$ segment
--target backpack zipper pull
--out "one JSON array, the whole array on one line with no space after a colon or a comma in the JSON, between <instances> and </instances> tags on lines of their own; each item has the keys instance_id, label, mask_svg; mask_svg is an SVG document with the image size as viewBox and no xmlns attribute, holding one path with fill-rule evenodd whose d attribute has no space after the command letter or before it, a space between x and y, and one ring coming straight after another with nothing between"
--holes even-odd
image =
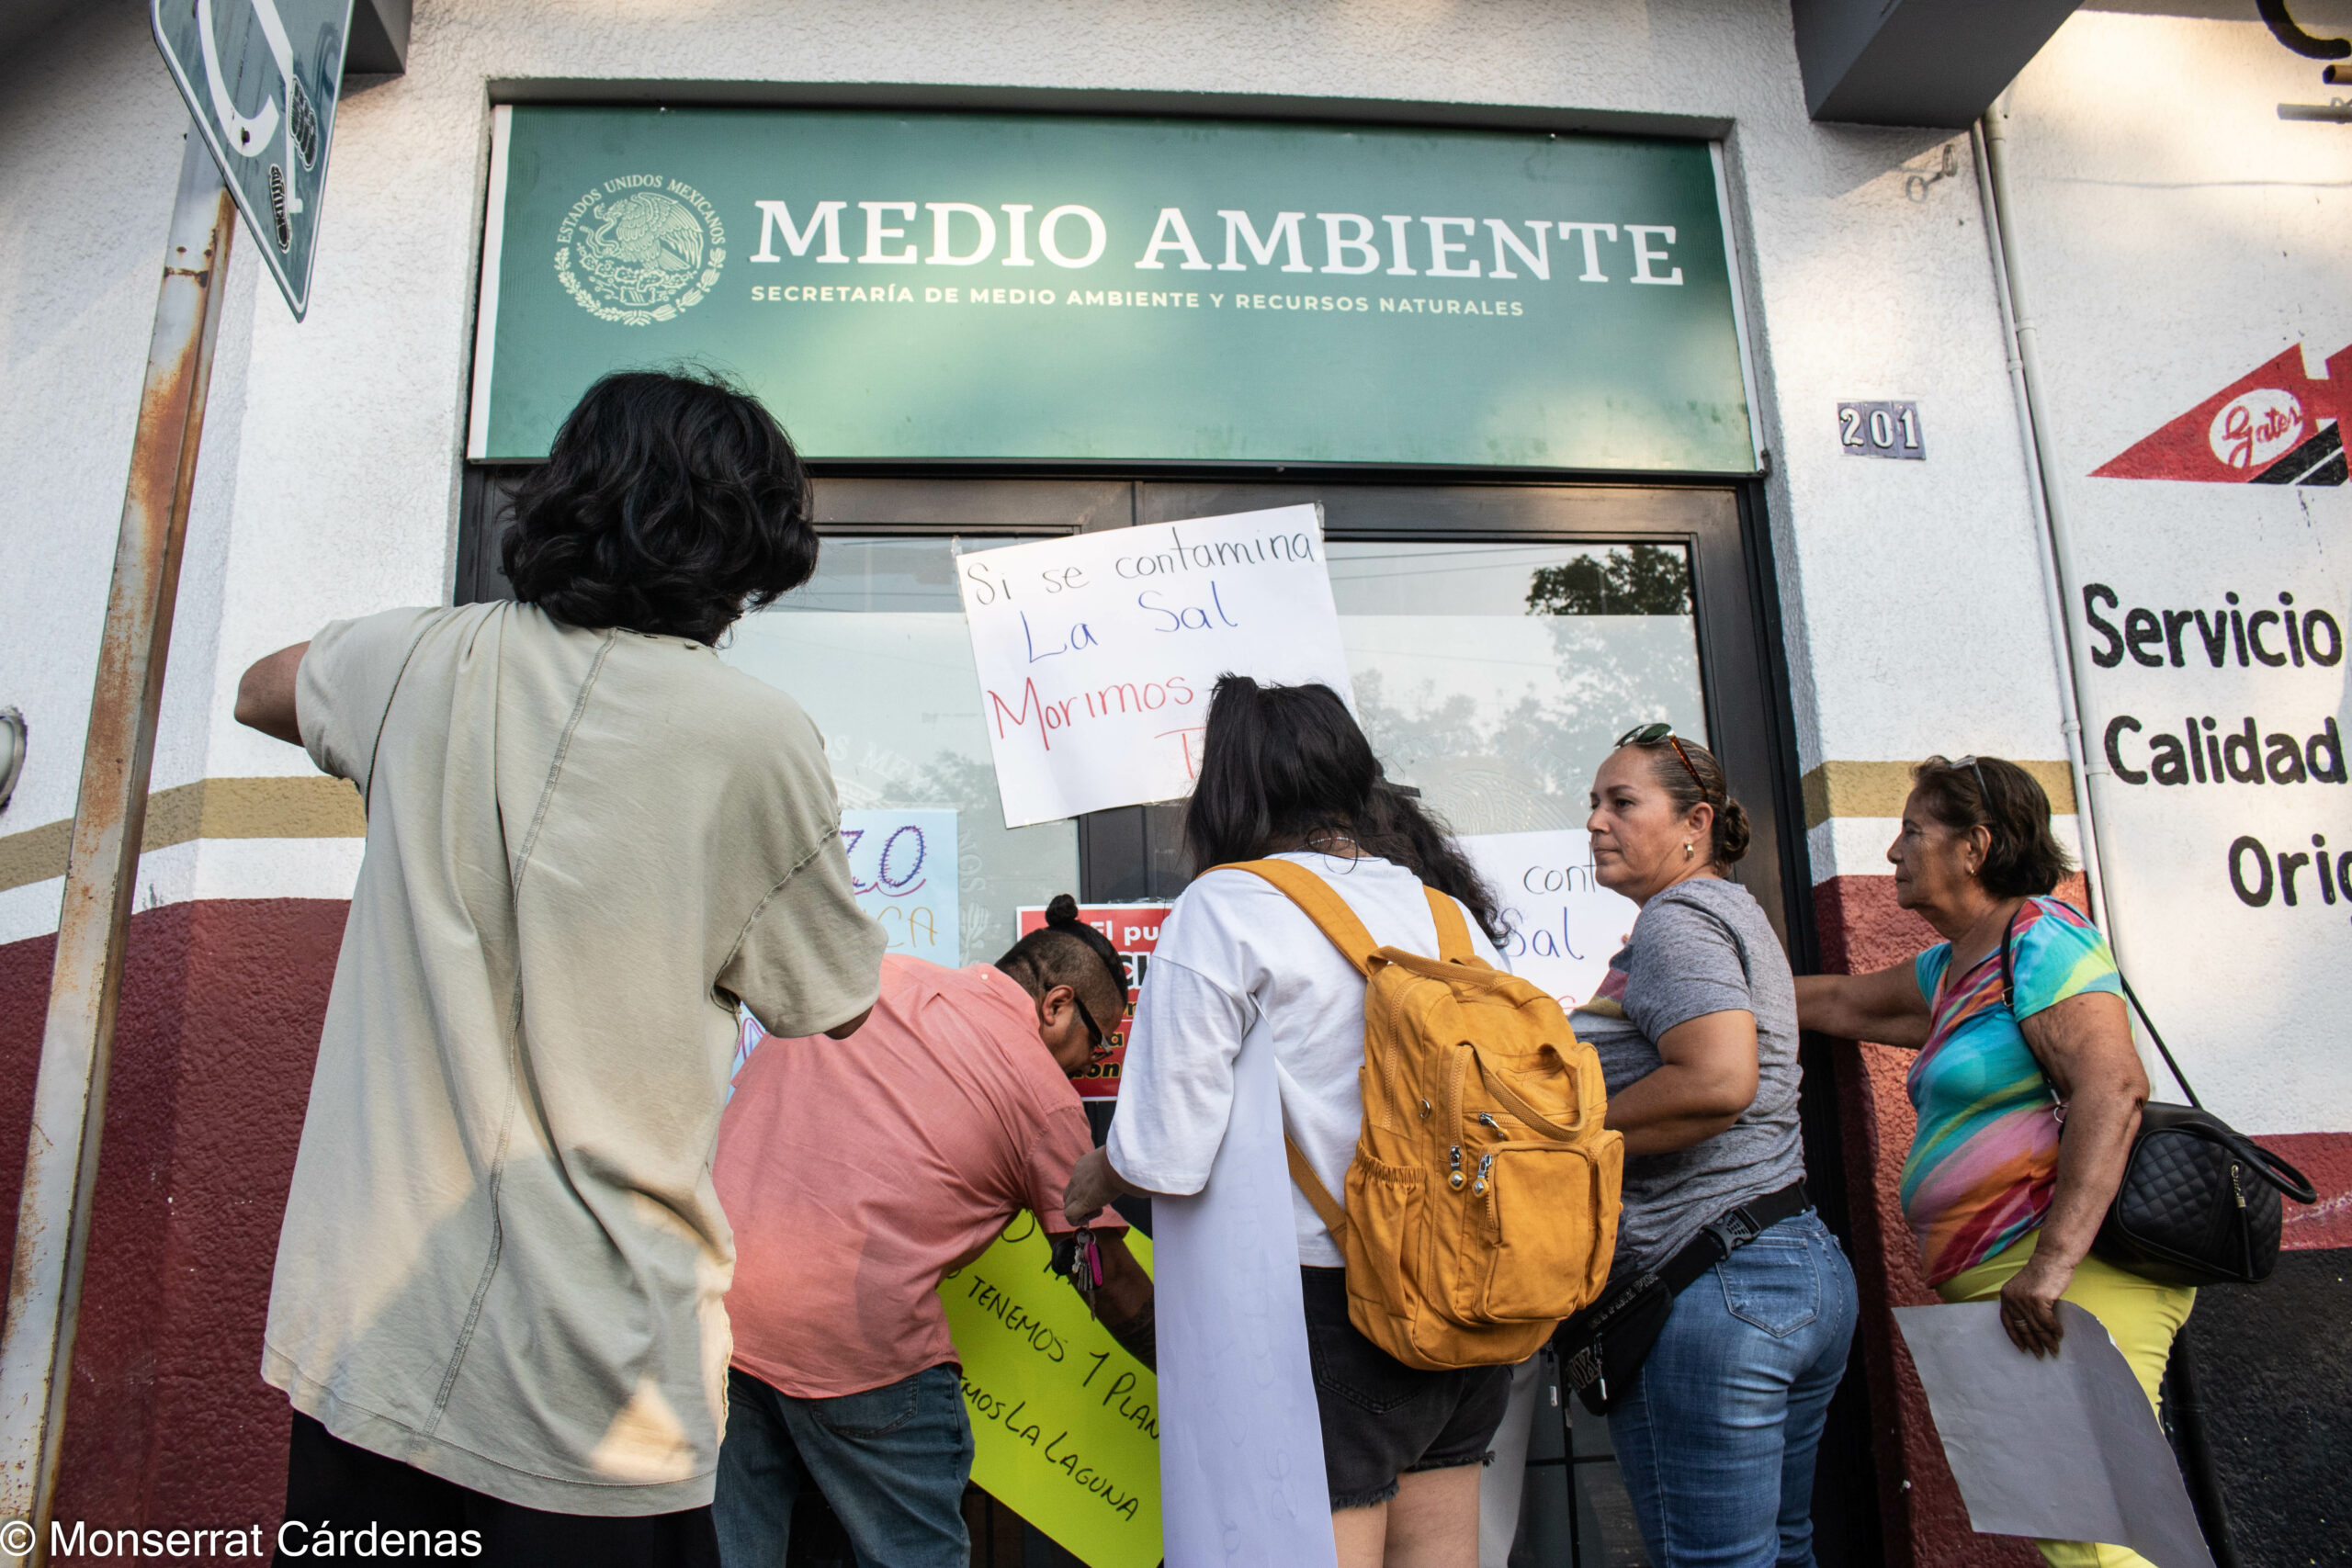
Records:
<instances>
[{"instance_id":1,"label":"backpack zipper pull","mask_svg":"<svg viewBox=\"0 0 2352 1568\"><path fill-rule=\"evenodd\" d=\"M1464 1178L1462 1169L1462 1152L1459 1144L1449 1148L1449 1160L1451 1170L1448 1182L1453 1189L1458 1190L1464 1185Z\"/></svg>"},{"instance_id":2,"label":"backpack zipper pull","mask_svg":"<svg viewBox=\"0 0 2352 1568\"><path fill-rule=\"evenodd\" d=\"M1478 1122L1500 1134L1503 1130L1498 1122L1491 1113L1480 1112L1476 1119Z\"/></svg>"},{"instance_id":3,"label":"backpack zipper pull","mask_svg":"<svg viewBox=\"0 0 2352 1568\"><path fill-rule=\"evenodd\" d=\"M1473 1183L1472 1190L1474 1193L1482 1194L1487 1190L1487 1178L1494 1162L1495 1156L1491 1152L1482 1156L1477 1170L1476 1179Z\"/></svg>"}]
</instances>

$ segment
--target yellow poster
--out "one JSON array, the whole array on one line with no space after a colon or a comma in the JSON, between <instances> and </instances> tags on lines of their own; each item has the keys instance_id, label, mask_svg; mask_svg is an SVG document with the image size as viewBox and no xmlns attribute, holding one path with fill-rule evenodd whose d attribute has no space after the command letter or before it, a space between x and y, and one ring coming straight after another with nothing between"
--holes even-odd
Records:
<instances>
[{"instance_id":1,"label":"yellow poster","mask_svg":"<svg viewBox=\"0 0 2352 1568\"><path fill-rule=\"evenodd\" d=\"M979 1259L942 1281L941 1293L962 1366L962 1387L975 1438L973 1482L1093 1568L1151 1568L1162 1560L1157 1378L1112 1339L1068 1282L1048 1271L1051 1245L1033 1216L1023 1213ZM1128 1247L1148 1272L1152 1265L1149 1239L1130 1231Z\"/></svg>"}]
</instances>

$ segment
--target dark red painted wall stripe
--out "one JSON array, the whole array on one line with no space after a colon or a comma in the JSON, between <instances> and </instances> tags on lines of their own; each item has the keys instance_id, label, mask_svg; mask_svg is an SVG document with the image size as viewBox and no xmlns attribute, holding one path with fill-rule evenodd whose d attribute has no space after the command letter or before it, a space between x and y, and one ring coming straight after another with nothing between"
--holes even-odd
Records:
<instances>
[{"instance_id":1,"label":"dark red painted wall stripe","mask_svg":"<svg viewBox=\"0 0 2352 1568\"><path fill-rule=\"evenodd\" d=\"M277 1233L309 1090L314 1052L348 905L339 900L271 900L187 903L141 913L132 919L68 1414L57 1517L98 1526L233 1527L261 1523L273 1530L283 1495L287 1403L258 1378L262 1332ZM54 942L49 937L0 947L0 1149L23 1149ZM22 1156L0 1158L0 1190L12 1243Z\"/></svg>"}]
</instances>

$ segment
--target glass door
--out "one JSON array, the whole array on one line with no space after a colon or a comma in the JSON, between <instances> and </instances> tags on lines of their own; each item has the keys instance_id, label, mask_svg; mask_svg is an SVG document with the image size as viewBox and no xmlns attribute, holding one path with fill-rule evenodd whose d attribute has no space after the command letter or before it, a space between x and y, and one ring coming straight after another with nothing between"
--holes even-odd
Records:
<instances>
[{"instance_id":1,"label":"glass door","mask_svg":"<svg viewBox=\"0 0 2352 1568\"><path fill-rule=\"evenodd\" d=\"M954 573L958 554L1020 542L1023 536L843 533L826 536L813 581L767 609L742 618L720 641L724 660L793 694L824 735L851 843L852 872L862 892L882 896L952 886L956 919L922 925L881 905L893 947L953 967L991 961L1017 941L1017 911L1079 886L1077 832L1069 820L1008 829L998 795L978 684Z\"/></svg>"},{"instance_id":2,"label":"glass door","mask_svg":"<svg viewBox=\"0 0 2352 1568\"><path fill-rule=\"evenodd\" d=\"M1758 825L1757 840L1736 875L1756 896L1784 942L1802 930L1784 871L1800 849L1787 824L1798 820L1787 765L1792 757L1757 568L1744 539L1737 491L1700 488L1144 483L1136 487L1136 522L1172 521L1312 501L1323 508L1334 592L1363 720L1392 776L1417 786L1459 834L1491 835L1581 829L1590 775L1616 734L1654 717L1706 739ZM1136 841L1116 871L1087 857L1090 884L1143 872L1152 896L1170 896L1182 883L1170 812L1136 808L1145 818L1125 836Z\"/></svg>"},{"instance_id":3,"label":"glass door","mask_svg":"<svg viewBox=\"0 0 2352 1568\"><path fill-rule=\"evenodd\" d=\"M1391 779L1414 786L1458 833L1476 836L1581 829L1590 775L1613 738L1634 724L1665 718L1688 737L1706 738L1685 546L1340 539L1329 543L1330 574L1361 719Z\"/></svg>"},{"instance_id":4,"label":"glass door","mask_svg":"<svg viewBox=\"0 0 2352 1568\"><path fill-rule=\"evenodd\" d=\"M1699 615L1701 581L1736 568L1736 499L1723 491L1427 490L1182 486L1145 486L1138 520L1173 520L1307 499L1323 504L1332 586L1360 718L1390 778L1414 788L1461 840L1503 903L1567 918L1568 930L1528 929L1521 910L1504 949L1514 968L1572 1002L1588 996L1636 910L1592 884L1583 829L1591 776L1619 733L1657 718L1713 748L1761 824L1773 816L1773 759L1753 743L1762 726L1726 722L1731 707L1764 705L1760 671ZM1634 1568L1646 1562L1603 1423L1565 1397L1548 1359L1542 1364L1532 1414L1514 1562ZM1742 865L1741 875L1784 930L1779 850L1759 833L1760 859ZM1542 899L1546 883L1581 880L1580 897Z\"/></svg>"}]
</instances>

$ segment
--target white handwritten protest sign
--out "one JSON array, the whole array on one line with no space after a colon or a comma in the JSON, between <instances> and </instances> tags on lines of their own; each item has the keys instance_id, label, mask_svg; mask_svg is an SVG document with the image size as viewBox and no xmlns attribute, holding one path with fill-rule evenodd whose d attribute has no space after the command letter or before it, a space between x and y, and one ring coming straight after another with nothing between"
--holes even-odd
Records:
<instances>
[{"instance_id":1,"label":"white handwritten protest sign","mask_svg":"<svg viewBox=\"0 0 2352 1568\"><path fill-rule=\"evenodd\" d=\"M1191 791L1210 691L1220 673L1238 672L1272 682L1324 682L1353 704L1324 555L1319 507L1302 505L1222 517L1112 530L962 555L957 572L1007 826L1017 827L1103 808L1181 797Z\"/></svg>"},{"instance_id":2,"label":"white handwritten protest sign","mask_svg":"<svg viewBox=\"0 0 2352 1568\"><path fill-rule=\"evenodd\" d=\"M1639 911L1631 900L1602 888L1595 878L1588 835L1582 829L1463 836L1457 841L1498 898L1511 930L1500 948L1513 972L1548 991L1571 1009L1592 995Z\"/></svg>"},{"instance_id":3,"label":"white handwritten protest sign","mask_svg":"<svg viewBox=\"0 0 2352 1568\"><path fill-rule=\"evenodd\" d=\"M854 895L859 907L884 929L888 950L956 968L961 962L957 812L942 808L846 808L841 814L841 838L850 863ZM747 1009L738 1005L739 1044L730 1069L729 1100L733 1077L767 1035Z\"/></svg>"},{"instance_id":4,"label":"white handwritten protest sign","mask_svg":"<svg viewBox=\"0 0 2352 1568\"><path fill-rule=\"evenodd\" d=\"M880 923L888 935L889 950L954 967L961 964L957 812L941 808L851 808L842 811L841 834L849 861L854 895L860 908Z\"/></svg>"}]
</instances>

